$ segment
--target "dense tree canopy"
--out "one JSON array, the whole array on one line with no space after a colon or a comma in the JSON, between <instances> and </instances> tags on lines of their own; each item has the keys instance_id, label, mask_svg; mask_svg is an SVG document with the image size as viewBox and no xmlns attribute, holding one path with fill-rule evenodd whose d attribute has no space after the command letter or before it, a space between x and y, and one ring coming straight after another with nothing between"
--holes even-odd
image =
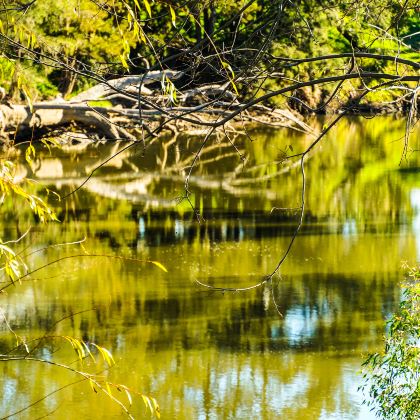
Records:
<instances>
[{"instance_id":1,"label":"dense tree canopy","mask_svg":"<svg viewBox=\"0 0 420 420\"><path fill-rule=\"evenodd\" d=\"M70 0L60 4L51 0L36 0L23 5L19 2L12 2L1 10L1 85L15 93L18 87L36 98L53 96L59 91L66 97L103 77L107 79L128 74L144 74L147 69L161 70L168 68L185 71L185 77L175 84L177 89L205 83L228 83L230 89L250 98L288 86L293 82L310 80L356 72L384 73L399 76L416 75L419 43L419 17L417 1L345 1L323 2L308 0L298 2L253 0L240 2L214 0L200 1L133 1L118 0L103 2L92 0ZM308 87L286 93L295 98L294 107L320 106L336 86L324 85L320 87ZM343 102L358 95L358 89L378 83L371 80L359 80L340 86ZM401 96L394 89L376 94L373 100L389 100ZM331 54L338 55L327 59L307 60ZM399 63L397 59L408 59L414 63ZM359 56L354 53L368 53L373 55Z\"/></svg>"}]
</instances>

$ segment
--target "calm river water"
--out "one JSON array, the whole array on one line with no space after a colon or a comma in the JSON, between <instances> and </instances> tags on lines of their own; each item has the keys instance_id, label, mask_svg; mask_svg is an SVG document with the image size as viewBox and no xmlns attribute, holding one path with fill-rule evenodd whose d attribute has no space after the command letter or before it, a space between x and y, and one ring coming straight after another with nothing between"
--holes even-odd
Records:
<instances>
[{"instance_id":1,"label":"calm river water","mask_svg":"<svg viewBox=\"0 0 420 420\"><path fill-rule=\"evenodd\" d=\"M251 138L232 138L243 160L228 142L214 138L207 146L191 176L191 199L204 219L199 223L182 195L186 172L200 144L199 137L156 140L145 149L140 145L123 152L98 170L82 189L59 203L50 195L61 223L38 225L29 211L17 201L3 204L0 229L3 240L16 238L32 225L30 233L17 245L27 256L31 269L66 256L79 255L48 266L1 296L1 306L15 332L28 341L45 334L51 336L68 335L104 346L112 351L117 365L108 370L102 363L78 362L69 342L53 337L37 349L37 357L68 363L74 368L97 372L112 383L121 383L157 399L164 419L368 419L374 417L361 403L364 396L357 391L361 383L360 364L368 352L380 349L385 320L398 306L404 261L414 264L420 257L420 153L409 153L400 166L405 123L402 119L380 117L373 119L346 119L335 128L306 161L307 190L304 223L290 254L271 284L244 293L212 292L198 285L196 280L218 287L245 287L258 283L274 269L289 243L299 216L301 182L299 166L291 161L281 162L284 155L297 153L310 143L312 137L283 129L251 131ZM36 362L20 361L2 363L0 417L9 415L52 393L48 398L11 418L98 419L125 418L119 407L99 393L95 394L87 383L80 383L52 392L81 378L65 370ZM84 148L38 149L39 160L29 168L22 157L18 172L36 180L35 189L46 186L64 196L78 186L97 165L127 144L95 144ZM4 354L17 343L3 322L0 331L0 352ZM87 254L115 255L144 260L157 260L166 266L168 274L153 264ZM133 395L132 414L137 418L147 416L143 400ZM411 137L413 149L420 138L418 127ZM84 240L83 245L48 246ZM126 403L125 396L115 391Z\"/></svg>"}]
</instances>

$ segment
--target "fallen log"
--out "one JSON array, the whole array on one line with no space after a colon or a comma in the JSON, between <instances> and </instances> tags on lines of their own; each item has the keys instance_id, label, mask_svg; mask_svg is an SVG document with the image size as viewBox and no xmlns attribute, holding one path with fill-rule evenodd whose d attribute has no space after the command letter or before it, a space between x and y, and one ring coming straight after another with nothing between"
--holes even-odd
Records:
<instances>
[{"instance_id":1,"label":"fallen log","mask_svg":"<svg viewBox=\"0 0 420 420\"><path fill-rule=\"evenodd\" d=\"M112 109L75 105L67 103L48 103L35 104L31 107L24 105L14 105L4 104L0 105L0 132L3 137L7 136L7 132L25 132L30 131L35 133L37 129L67 125L73 122L81 124L85 126L93 126L103 134L113 139L126 138L135 141L135 137L114 122L113 123Z\"/></svg>"},{"instance_id":2,"label":"fallen log","mask_svg":"<svg viewBox=\"0 0 420 420\"><path fill-rule=\"evenodd\" d=\"M140 95L151 96L154 92L145 86L153 83L160 82L165 78L172 80L177 80L184 74L180 72L168 70L163 71L151 71L143 75L128 76L116 79L110 80L106 82L98 84L74 97L70 101L71 103L93 101L103 99L107 99L108 97L117 93L121 95L128 94L130 96L139 94L139 88L141 88Z\"/></svg>"},{"instance_id":3,"label":"fallen log","mask_svg":"<svg viewBox=\"0 0 420 420\"><path fill-rule=\"evenodd\" d=\"M239 103L237 96L229 90L229 84L219 85L215 84L205 85L178 93L178 101L175 105L172 98L164 95L159 88L154 92L146 86L166 79L175 80L182 76L182 72L166 70L157 72L153 71L141 76L128 76L101 83L67 101L60 97L53 100L28 105L0 103L0 138L16 137L31 138L39 133L43 134L51 129L73 123L92 128L92 133L98 133L108 139L123 139L135 141L144 130L153 135L156 130L166 128L174 132L202 129L203 130L218 126L220 119L232 117L230 124L236 121L257 121L278 126L292 128L306 132L311 132L310 128L291 112L286 110L273 110L256 103L251 107ZM93 106L93 101L108 100L113 98L111 107ZM242 114L237 113L244 109Z\"/></svg>"},{"instance_id":4,"label":"fallen log","mask_svg":"<svg viewBox=\"0 0 420 420\"><path fill-rule=\"evenodd\" d=\"M36 136L38 132L74 123L93 128L92 132L98 133L109 139L137 140L138 136L132 134L133 129L144 128L149 134L159 126L165 127L166 122L174 120L179 123L178 130L185 131L192 129L211 127L213 122L237 109L240 105L233 106L228 103L217 103L218 107L208 109L204 106L188 107L156 107L156 109L146 109L142 110L117 107L108 108L104 107L93 107L86 104L46 102L33 104L33 106L21 105L0 104L0 137L6 138L17 134L27 138L28 134ZM258 115L266 115L257 120L262 123L291 128L310 133L311 128L289 111L258 109ZM241 116L240 121L256 121L256 117L248 110ZM174 129L173 125L168 124L168 128Z\"/></svg>"}]
</instances>

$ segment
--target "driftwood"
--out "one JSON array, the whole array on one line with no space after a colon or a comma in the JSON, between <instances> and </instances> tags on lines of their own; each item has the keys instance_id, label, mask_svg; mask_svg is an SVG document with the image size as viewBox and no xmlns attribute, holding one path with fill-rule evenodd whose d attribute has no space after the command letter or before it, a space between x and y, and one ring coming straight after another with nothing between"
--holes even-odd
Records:
<instances>
[{"instance_id":1,"label":"driftwood","mask_svg":"<svg viewBox=\"0 0 420 420\"><path fill-rule=\"evenodd\" d=\"M180 72L167 70L160 72L151 72L142 76L128 76L98 84L67 101L60 97L55 100L28 105L4 103L0 104L0 137L6 138L20 133L26 139L29 133L32 136L60 126L65 126L74 123L92 128L92 131L110 139L126 139L134 141L139 138L139 130L152 134L165 124L172 132L202 129L208 129L234 111L237 115L236 120L242 123L247 121L294 128L300 131L310 132L310 128L294 114L285 110L273 110L258 104L247 108L239 115L236 111L240 111L242 106L228 84L222 85L210 84L176 93L176 104L174 97L167 94L163 94L159 88L154 90L148 87L162 81L166 83L174 81L184 75ZM111 100L111 107L94 106L95 101Z\"/></svg>"},{"instance_id":2,"label":"driftwood","mask_svg":"<svg viewBox=\"0 0 420 420\"><path fill-rule=\"evenodd\" d=\"M177 80L184 74L181 72L166 70L164 71L149 71L145 76L139 75L123 77L118 79L111 80L105 83L101 83L72 98L70 102L82 102L103 99L107 99L109 96L114 95L118 92L123 95L126 94L139 94L139 87L141 87L140 95L144 95L149 96L153 94L152 90L145 87L149 84L160 82L166 77L171 80Z\"/></svg>"},{"instance_id":3,"label":"driftwood","mask_svg":"<svg viewBox=\"0 0 420 420\"><path fill-rule=\"evenodd\" d=\"M0 105L0 126L4 137L10 132L14 132L18 131L25 132L29 130L35 134L38 129L45 128L53 128L59 126L67 125L73 122L81 124L85 126L93 126L101 133L113 139L124 138L135 140L136 138L125 129L116 124L118 117L112 109L102 108L94 108L87 105L75 105L68 103L42 103L35 104L31 107L23 105Z\"/></svg>"}]
</instances>

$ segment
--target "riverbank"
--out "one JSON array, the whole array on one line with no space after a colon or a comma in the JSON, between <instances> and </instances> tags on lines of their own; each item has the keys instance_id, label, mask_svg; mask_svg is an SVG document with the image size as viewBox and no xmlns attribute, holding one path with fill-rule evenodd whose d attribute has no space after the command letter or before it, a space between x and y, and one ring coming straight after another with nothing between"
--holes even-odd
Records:
<instances>
[{"instance_id":1,"label":"riverbank","mask_svg":"<svg viewBox=\"0 0 420 420\"><path fill-rule=\"evenodd\" d=\"M137 141L155 137L163 132L175 134L209 135L219 132L226 134L257 125L288 128L309 134L314 131L305 121L308 115L342 114L357 115L405 114L412 110L417 111L419 100L415 101L415 92L408 89L407 95L398 96L393 92L387 92L351 89L340 93L337 87L332 93L320 89L315 83L301 82L276 91L266 92L263 96L241 100L231 84L218 85L214 84L189 89L182 92L175 90L163 94L158 80L171 77L175 81L183 76L182 72L167 71L151 72L147 77L129 76L100 83L67 100L59 96L53 100L36 103L14 104L7 102L0 103L0 135L4 143L59 135L69 130L83 133L92 139ZM346 78L333 78L344 82ZM382 98L381 103L376 100Z\"/></svg>"}]
</instances>

